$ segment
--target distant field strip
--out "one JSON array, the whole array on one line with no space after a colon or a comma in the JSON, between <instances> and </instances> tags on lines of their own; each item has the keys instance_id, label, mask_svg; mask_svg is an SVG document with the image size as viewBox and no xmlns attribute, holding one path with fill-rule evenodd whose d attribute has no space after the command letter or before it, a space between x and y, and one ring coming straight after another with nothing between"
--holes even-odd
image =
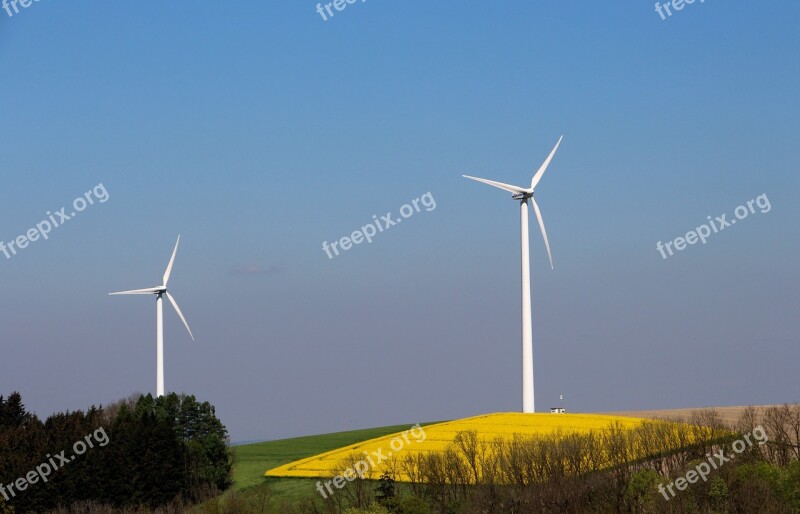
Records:
<instances>
[{"instance_id":1,"label":"distant field strip","mask_svg":"<svg viewBox=\"0 0 800 514\"><path fill-rule=\"evenodd\" d=\"M371 478L377 478L383 473L392 469L397 480L409 480L406 476L397 473L397 461L409 455L442 452L452 443L459 432L476 431L480 439L487 442L493 442L499 439L510 440L517 436L537 436L554 434L589 433L598 433L608 430L613 423L625 430L632 430L642 425L644 419L618 416L583 414L538 414L502 413L485 415L431 425L424 427L425 438L407 444L394 456L391 450L391 442L398 434L393 434L354 444L289 463L267 471L264 475L271 477L328 478L338 474L348 460L365 458L364 454L370 455L380 451L389 458L371 469Z\"/></svg>"}]
</instances>

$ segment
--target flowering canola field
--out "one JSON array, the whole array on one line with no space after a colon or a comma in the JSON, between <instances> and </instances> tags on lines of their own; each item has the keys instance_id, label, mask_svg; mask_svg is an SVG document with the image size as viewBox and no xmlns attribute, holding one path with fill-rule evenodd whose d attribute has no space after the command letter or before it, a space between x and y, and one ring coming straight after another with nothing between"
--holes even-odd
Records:
<instances>
[{"instance_id":1,"label":"flowering canola field","mask_svg":"<svg viewBox=\"0 0 800 514\"><path fill-rule=\"evenodd\" d=\"M545 435L556 433L576 433L601 432L608 429L611 424L616 424L625 429L635 429L646 420L638 418L585 414L544 414L498 413L435 424L365 441L286 464L267 471L265 477L330 478L342 473L346 462L360 459L370 464L368 477L377 478L396 464L397 460L414 453L443 452L453 441L457 433L472 430L476 431L481 440L492 442L498 438L512 439L515 434L524 436ZM401 473L398 477L396 468L394 474L398 480L408 480Z\"/></svg>"}]
</instances>

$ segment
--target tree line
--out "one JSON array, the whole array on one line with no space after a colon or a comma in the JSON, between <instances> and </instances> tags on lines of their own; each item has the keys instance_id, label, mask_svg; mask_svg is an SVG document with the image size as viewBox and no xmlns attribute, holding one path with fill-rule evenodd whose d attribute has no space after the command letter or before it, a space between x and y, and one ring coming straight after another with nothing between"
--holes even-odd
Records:
<instances>
[{"instance_id":1,"label":"tree line","mask_svg":"<svg viewBox=\"0 0 800 514\"><path fill-rule=\"evenodd\" d=\"M55 413L43 421L27 410L19 393L15 392L5 398L0 395L0 486L0 514L12 513L45 512L86 502L117 508L132 506L154 508L177 502L185 504L202 501L229 488L232 483L232 455L230 451L227 430L217 417L213 406L190 395L170 394L159 398L138 395L104 407L91 407L85 411Z\"/></svg>"}]
</instances>

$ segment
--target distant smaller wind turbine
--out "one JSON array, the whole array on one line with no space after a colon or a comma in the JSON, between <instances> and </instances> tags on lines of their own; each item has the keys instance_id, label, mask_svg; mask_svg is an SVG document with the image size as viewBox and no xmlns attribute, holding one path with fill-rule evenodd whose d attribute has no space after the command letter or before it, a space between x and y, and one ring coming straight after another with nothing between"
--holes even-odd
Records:
<instances>
[{"instance_id":1,"label":"distant smaller wind turbine","mask_svg":"<svg viewBox=\"0 0 800 514\"><path fill-rule=\"evenodd\" d=\"M163 347L163 311L162 296L165 295L172 305L188 331L191 338L194 341L193 335L186 320L181 311L176 301L167 290L167 285L175 259L180 239L179 235L169 263L163 277L161 286L143 289L110 293L110 295L143 295L152 294L156 295L157 315L157 397L164 396L164 370Z\"/></svg>"}]
</instances>

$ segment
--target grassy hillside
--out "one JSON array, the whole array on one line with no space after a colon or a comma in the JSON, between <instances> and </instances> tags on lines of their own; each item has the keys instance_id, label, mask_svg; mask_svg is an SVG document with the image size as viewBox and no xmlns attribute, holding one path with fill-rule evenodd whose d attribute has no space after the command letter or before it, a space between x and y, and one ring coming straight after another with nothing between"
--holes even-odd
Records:
<instances>
[{"instance_id":1,"label":"grassy hillside","mask_svg":"<svg viewBox=\"0 0 800 514\"><path fill-rule=\"evenodd\" d=\"M288 478L265 478L264 473L268 470L287 463L360 442L409 429L410 425L391 426L310 436L244 445L233 448L236 458L234 469L234 491L269 482L273 493L279 496L293 497L302 496L314 490L316 480ZM423 423L423 427L432 423Z\"/></svg>"},{"instance_id":2,"label":"grassy hillside","mask_svg":"<svg viewBox=\"0 0 800 514\"><path fill-rule=\"evenodd\" d=\"M304 459L324 457L325 453L356 446L363 450L373 443L385 449L387 441L391 449L391 441L381 439L411 429L410 425L392 426L295 438L240 446L233 449L237 459L234 469L234 487L226 494L197 507L193 512L200 514L211 512L264 512L263 507L270 504L275 511L283 510L282 505L296 505L310 501L320 506L322 499L316 492L316 478L281 476L264 477L264 472ZM602 419L597 415L557 415L525 416L524 420L515 419L522 414L509 413L501 415L488 415L449 422L423 423L427 437L409 444L411 449L418 443L428 442L440 446L451 439L460 423L480 424L487 425L478 431L491 437L521 430L527 424L534 423L532 428L540 431L552 424L579 432L586 427L585 418ZM606 501L592 489L581 489L585 484L579 480L567 483L557 480L553 484L558 487L549 493L555 498L572 498L576 505L594 505L598 511L610 511L622 506ZM782 494L783 489L770 492L762 488L757 490L761 496L754 497L752 505L800 505L800 497ZM751 480L736 479L739 473L733 465L729 465L730 472L719 476L726 486L735 489L742 498L753 494ZM673 419L677 416L684 418L697 414L695 409L627 412L613 414L649 418ZM781 481L796 480L798 468L785 469L766 459L757 463L769 467ZM610 479L601 486L615 492L607 498L620 498L630 485ZM724 421L735 422L743 408L729 407L716 414ZM710 502L704 489L694 495L682 497L682 505L695 507L694 501ZM634 438L620 448L631 456L639 446L640 441ZM562 458L559 449L548 452L549 458L555 456L556 470ZM662 461L655 467L664 467L663 458L673 458L659 450L659 452L649 451L648 455L661 455ZM764 422L764 409L758 409L754 423ZM755 472L744 464L743 472ZM664 476L660 480L675 479L674 472L670 477ZM638 420L619 420L622 425ZM558 476L567 476L563 469ZM727 505L732 506L736 503L732 499ZM644 491L655 492L654 487ZM609 477L600 473L603 480Z\"/></svg>"}]
</instances>

